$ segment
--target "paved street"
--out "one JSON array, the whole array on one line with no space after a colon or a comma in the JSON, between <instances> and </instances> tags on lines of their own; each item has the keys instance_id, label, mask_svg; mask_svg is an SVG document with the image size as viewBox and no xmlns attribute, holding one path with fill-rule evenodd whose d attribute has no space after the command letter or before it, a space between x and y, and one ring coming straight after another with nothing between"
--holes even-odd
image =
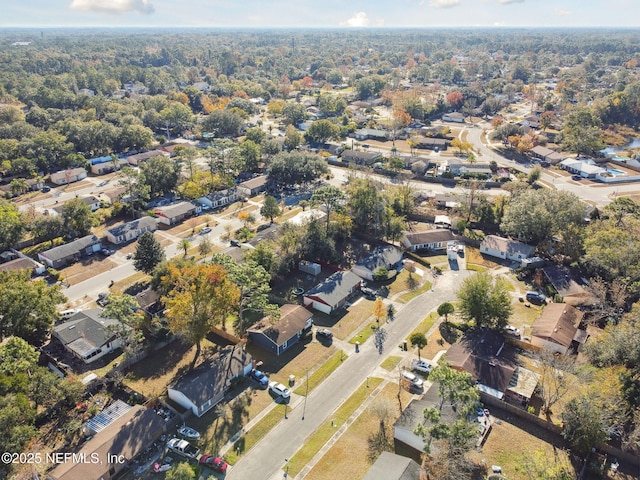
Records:
<instances>
[{"instance_id":1,"label":"paved street","mask_svg":"<svg viewBox=\"0 0 640 480\"><path fill-rule=\"evenodd\" d=\"M384 354L380 356L371 338L360 347L360 352L350 351L342 366L335 371L331 376L310 393L307 399L304 421L302 417L305 402L298 402L289 414L287 420L283 420L274 428L231 469L227 475L228 479L281 479L284 474L285 459L290 458L304 443L307 437L313 433L322 423L331 421L331 415L356 389L368 377L373 375L380 362L388 355L397 351L398 346L402 341L428 313L445 301L453 301L456 297L456 293L463 279L473 273L468 271L446 271L438 278L433 290L415 298L409 303L398 309L395 321L384 325L388 333Z\"/></svg>"}]
</instances>

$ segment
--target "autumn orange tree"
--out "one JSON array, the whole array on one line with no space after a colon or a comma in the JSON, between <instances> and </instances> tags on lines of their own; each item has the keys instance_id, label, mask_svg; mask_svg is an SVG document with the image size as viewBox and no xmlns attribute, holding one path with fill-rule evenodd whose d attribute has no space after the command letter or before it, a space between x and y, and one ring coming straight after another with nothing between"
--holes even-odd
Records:
<instances>
[{"instance_id":1,"label":"autumn orange tree","mask_svg":"<svg viewBox=\"0 0 640 480\"><path fill-rule=\"evenodd\" d=\"M201 351L201 342L214 325L223 324L229 314L237 308L240 296L239 288L229 279L227 271L220 265L195 264L190 262L179 266L171 264L167 265L167 273L162 279L163 285L169 293L162 299L167 308L167 317L170 330L196 345L196 351L192 364L193 368Z\"/></svg>"}]
</instances>

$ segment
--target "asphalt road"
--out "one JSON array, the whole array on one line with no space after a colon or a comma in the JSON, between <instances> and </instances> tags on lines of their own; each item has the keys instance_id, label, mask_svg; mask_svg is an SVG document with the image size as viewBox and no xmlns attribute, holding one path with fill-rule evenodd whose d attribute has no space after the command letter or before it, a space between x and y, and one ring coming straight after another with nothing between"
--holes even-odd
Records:
<instances>
[{"instance_id":1,"label":"asphalt road","mask_svg":"<svg viewBox=\"0 0 640 480\"><path fill-rule=\"evenodd\" d=\"M351 351L340 367L307 396L306 409L303 402L299 402L288 415L288 419L284 419L234 465L227 474L227 479L282 479L284 474L285 459L291 458L313 432L325 422L330 422L333 413L375 370L384 358L397 349L400 344L426 315L442 303L455 300L457 291L462 281L473 272L465 271L447 271L438 278L433 290L417 297L399 309L393 322L384 325L387 335L384 352L380 355L374 345L372 337L360 346L360 352Z\"/></svg>"}]
</instances>

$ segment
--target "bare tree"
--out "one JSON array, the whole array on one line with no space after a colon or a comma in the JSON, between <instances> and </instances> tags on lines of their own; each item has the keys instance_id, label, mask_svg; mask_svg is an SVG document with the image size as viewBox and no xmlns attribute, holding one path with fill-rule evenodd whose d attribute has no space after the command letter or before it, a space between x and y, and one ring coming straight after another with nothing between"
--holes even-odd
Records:
<instances>
[{"instance_id":1,"label":"bare tree","mask_svg":"<svg viewBox=\"0 0 640 480\"><path fill-rule=\"evenodd\" d=\"M543 410L547 415L551 413L551 408L571 390L575 383L571 381L572 377L567 375L575 370L574 362L569 357L561 355L556 355L549 351L543 351L539 357L541 376L539 386L540 391L543 401Z\"/></svg>"},{"instance_id":2,"label":"bare tree","mask_svg":"<svg viewBox=\"0 0 640 480\"><path fill-rule=\"evenodd\" d=\"M370 435L368 439L368 459L372 464L383 451L393 452L393 437L390 431L389 419L392 417L394 408L393 403L388 399L378 399L371 405L370 410L373 415L378 419L379 423L378 430Z\"/></svg>"}]
</instances>

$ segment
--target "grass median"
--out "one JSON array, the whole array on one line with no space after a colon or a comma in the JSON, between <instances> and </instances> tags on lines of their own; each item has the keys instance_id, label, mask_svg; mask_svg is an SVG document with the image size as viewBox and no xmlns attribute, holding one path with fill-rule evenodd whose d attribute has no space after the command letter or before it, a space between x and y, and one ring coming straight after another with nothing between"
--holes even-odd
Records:
<instances>
[{"instance_id":1,"label":"grass median","mask_svg":"<svg viewBox=\"0 0 640 480\"><path fill-rule=\"evenodd\" d=\"M333 415L310 436L305 443L289 461L288 466L288 472L292 479L302 471L302 470L339 429L351 416L372 392L383 380L379 378L370 378L367 382L363 382L357 390L335 411Z\"/></svg>"},{"instance_id":2,"label":"grass median","mask_svg":"<svg viewBox=\"0 0 640 480\"><path fill-rule=\"evenodd\" d=\"M333 355L309 376L307 382L305 377L300 376L301 384L293 392L299 395L305 395L310 392L329 376L334 371L338 368L347 357L347 355L341 350Z\"/></svg>"}]
</instances>

